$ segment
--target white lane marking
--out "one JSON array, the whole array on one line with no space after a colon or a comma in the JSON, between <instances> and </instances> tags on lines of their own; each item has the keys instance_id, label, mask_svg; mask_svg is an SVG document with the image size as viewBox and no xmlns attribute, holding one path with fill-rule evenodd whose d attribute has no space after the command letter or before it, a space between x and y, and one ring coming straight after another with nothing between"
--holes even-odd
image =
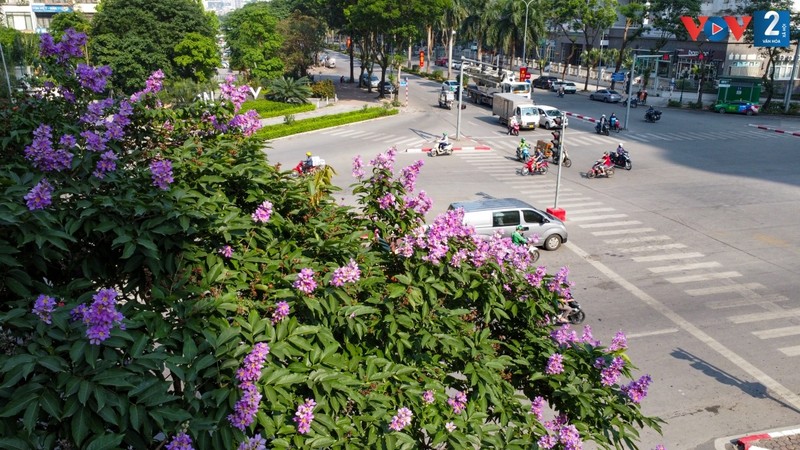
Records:
<instances>
[{"instance_id":1,"label":"white lane marking","mask_svg":"<svg viewBox=\"0 0 800 450\"><path fill-rule=\"evenodd\" d=\"M755 289L764 289L765 287L759 283L746 283L742 284L737 284L700 288L685 290L685 293L691 296L695 296L712 295L716 294L737 292L744 293L748 293Z\"/></svg>"},{"instance_id":2,"label":"white lane marking","mask_svg":"<svg viewBox=\"0 0 800 450\"><path fill-rule=\"evenodd\" d=\"M779 348L778 350L783 353L787 356L796 356L800 355L800 346L792 346L794 347L789 347Z\"/></svg>"},{"instance_id":3,"label":"white lane marking","mask_svg":"<svg viewBox=\"0 0 800 450\"><path fill-rule=\"evenodd\" d=\"M623 226L638 225L642 223L639 221L633 220L631 221L626 221L610 222L590 224L580 224L579 227L584 228L599 228L618 227ZM613 218L622 217L627 217L627 215L612 215L615 217L600 216L596 216L595 219ZM570 217L568 220L572 220ZM582 219L586 221L586 218Z\"/></svg>"},{"instance_id":4,"label":"white lane marking","mask_svg":"<svg viewBox=\"0 0 800 450\"><path fill-rule=\"evenodd\" d=\"M582 214L605 212L615 211L615 208L608 207L594 208L587 208L583 209L573 205L571 208L572 220L576 220L575 217L575 213Z\"/></svg>"},{"instance_id":5,"label":"white lane marking","mask_svg":"<svg viewBox=\"0 0 800 450\"><path fill-rule=\"evenodd\" d=\"M666 278L666 281L676 284L685 283L706 281L718 279L724 279L738 277L742 276L739 272L733 271L727 272L713 273L707 274L686 276L680 277Z\"/></svg>"},{"instance_id":6,"label":"white lane marking","mask_svg":"<svg viewBox=\"0 0 800 450\"><path fill-rule=\"evenodd\" d=\"M800 317L800 309L796 309L792 310L770 311L769 312L757 313L733 316L728 317L728 320L737 324L747 323L784 318Z\"/></svg>"},{"instance_id":7,"label":"white lane marking","mask_svg":"<svg viewBox=\"0 0 800 450\"><path fill-rule=\"evenodd\" d=\"M622 252L631 252L629 253L638 252L644 252L664 250L677 249L686 248L686 245L679 243L673 243L675 244L652 245L634 247L618 249Z\"/></svg>"},{"instance_id":8,"label":"white lane marking","mask_svg":"<svg viewBox=\"0 0 800 450\"><path fill-rule=\"evenodd\" d=\"M753 295L742 299L732 300L724 300L707 302L703 305L710 309L723 309L738 308L746 306L758 306L764 309L774 311L781 307L775 304L779 302L789 301L787 297L780 295L771 295L763 296Z\"/></svg>"},{"instance_id":9,"label":"white lane marking","mask_svg":"<svg viewBox=\"0 0 800 450\"><path fill-rule=\"evenodd\" d=\"M800 326L791 326L789 327L775 328L773 329L758 331L751 333L760 339L771 339L792 336L800 334Z\"/></svg>"},{"instance_id":10,"label":"white lane marking","mask_svg":"<svg viewBox=\"0 0 800 450\"><path fill-rule=\"evenodd\" d=\"M638 262L650 262L671 260L678 259L684 259L704 257L705 255L701 253L695 252L688 253L678 253L666 254L654 255L638 257L632 257L633 261Z\"/></svg>"},{"instance_id":11,"label":"white lane marking","mask_svg":"<svg viewBox=\"0 0 800 450\"><path fill-rule=\"evenodd\" d=\"M569 220L577 222L584 221L593 221L600 220L615 219L629 217L627 214L609 214L605 215L600 215L580 216L576 217L573 215ZM612 225L608 225L602 224L604 225L595 224L601 226L614 226ZM588 227L586 226L582 226L583 228Z\"/></svg>"},{"instance_id":12,"label":"white lane marking","mask_svg":"<svg viewBox=\"0 0 800 450\"><path fill-rule=\"evenodd\" d=\"M666 235L659 235L657 236L652 236L632 237L626 238L610 239L604 240L605 243L610 244L628 244L644 242L663 241L667 240L671 240L672 238Z\"/></svg>"},{"instance_id":13,"label":"white lane marking","mask_svg":"<svg viewBox=\"0 0 800 450\"><path fill-rule=\"evenodd\" d=\"M573 208L577 207L590 206L603 205L603 203L601 202L594 201L592 202L580 202L574 203L566 202L562 202L560 206L563 208ZM564 189L560 190L561 191Z\"/></svg>"},{"instance_id":14,"label":"white lane marking","mask_svg":"<svg viewBox=\"0 0 800 450\"><path fill-rule=\"evenodd\" d=\"M600 262L595 260L587 253L570 242L563 244L610 279L618 284L644 303L654 309L683 330L742 370L769 390L773 392L775 396L781 398L795 409L800 409L800 396L784 386L758 368L688 321L645 292L640 289Z\"/></svg>"},{"instance_id":15,"label":"white lane marking","mask_svg":"<svg viewBox=\"0 0 800 450\"><path fill-rule=\"evenodd\" d=\"M626 334L627 339L632 339L636 338L653 336L667 334L675 333L680 330L677 328L669 328L661 330L656 330L648 332L635 333L631 334Z\"/></svg>"},{"instance_id":16,"label":"white lane marking","mask_svg":"<svg viewBox=\"0 0 800 450\"><path fill-rule=\"evenodd\" d=\"M703 262L690 264L678 265L665 266L648 268L652 273L664 273L671 272L686 271L707 268L714 268L722 266L719 262L713 261L708 262Z\"/></svg>"},{"instance_id":17,"label":"white lane marking","mask_svg":"<svg viewBox=\"0 0 800 450\"><path fill-rule=\"evenodd\" d=\"M652 232L657 231L653 228L632 228L634 229L610 230L602 231L598 231L592 232L592 235L597 236L608 236L625 234L642 233Z\"/></svg>"},{"instance_id":18,"label":"white lane marking","mask_svg":"<svg viewBox=\"0 0 800 450\"><path fill-rule=\"evenodd\" d=\"M626 136L628 137L628 138L642 142L646 142L648 139L634 134L630 134Z\"/></svg>"}]
</instances>

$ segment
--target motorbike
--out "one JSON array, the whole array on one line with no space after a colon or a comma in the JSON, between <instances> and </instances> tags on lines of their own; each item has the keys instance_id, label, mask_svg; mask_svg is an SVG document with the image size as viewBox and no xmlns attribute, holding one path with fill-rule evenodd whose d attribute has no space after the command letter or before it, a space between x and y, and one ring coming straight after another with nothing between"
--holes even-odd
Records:
<instances>
[{"instance_id":1,"label":"motorbike","mask_svg":"<svg viewBox=\"0 0 800 450\"><path fill-rule=\"evenodd\" d=\"M621 123L619 119L616 119L612 122L610 119L609 122L611 130L616 131L618 134L621 130Z\"/></svg>"},{"instance_id":2,"label":"motorbike","mask_svg":"<svg viewBox=\"0 0 800 450\"><path fill-rule=\"evenodd\" d=\"M523 147L524 146L518 146L516 150L516 156L517 160L524 163L528 161L530 158L530 154L529 149L527 146Z\"/></svg>"},{"instance_id":3,"label":"motorbike","mask_svg":"<svg viewBox=\"0 0 800 450\"><path fill-rule=\"evenodd\" d=\"M626 150L622 149L616 151L609 154L611 160L614 165L621 168L625 168L627 170L631 170L632 164L629 153Z\"/></svg>"},{"instance_id":4,"label":"motorbike","mask_svg":"<svg viewBox=\"0 0 800 450\"><path fill-rule=\"evenodd\" d=\"M454 93L450 91L442 91L439 96L438 103L440 107L448 109L452 109L455 99Z\"/></svg>"},{"instance_id":5,"label":"motorbike","mask_svg":"<svg viewBox=\"0 0 800 450\"><path fill-rule=\"evenodd\" d=\"M516 122L512 124L510 122L509 127L509 134L516 136L519 136L520 127L518 122L517 124Z\"/></svg>"},{"instance_id":6,"label":"motorbike","mask_svg":"<svg viewBox=\"0 0 800 450\"><path fill-rule=\"evenodd\" d=\"M633 108L637 108L639 103L638 99L634 98L630 100L630 107ZM620 103L622 107L628 106L628 104L629 100L627 98L621 102Z\"/></svg>"},{"instance_id":7,"label":"motorbike","mask_svg":"<svg viewBox=\"0 0 800 450\"><path fill-rule=\"evenodd\" d=\"M603 160L598 160L587 173L587 178L594 178L598 176L602 176L604 171L600 168L603 163ZM614 175L614 166L610 166L605 168L605 175L608 179Z\"/></svg>"},{"instance_id":8,"label":"motorbike","mask_svg":"<svg viewBox=\"0 0 800 450\"><path fill-rule=\"evenodd\" d=\"M453 142L448 142L443 148L437 143L435 147L434 147L429 151L428 155L432 157L444 155L451 155L453 151Z\"/></svg>"},{"instance_id":9,"label":"motorbike","mask_svg":"<svg viewBox=\"0 0 800 450\"><path fill-rule=\"evenodd\" d=\"M659 120L660 120L662 113L660 110L650 109L648 109L645 115L645 119L647 122L654 123Z\"/></svg>"},{"instance_id":10,"label":"motorbike","mask_svg":"<svg viewBox=\"0 0 800 450\"><path fill-rule=\"evenodd\" d=\"M326 163L322 160L321 160L316 164L309 167L306 166L306 160L302 160L292 169L292 176L297 177L306 176L312 174L317 171L322 169Z\"/></svg>"},{"instance_id":11,"label":"motorbike","mask_svg":"<svg viewBox=\"0 0 800 450\"><path fill-rule=\"evenodd\" d=\"M597 134L603 134L607 136L609 135L609 126L607 121L598 121L595 127L595 130Z\"/></svg>"},{"instance_id":12,"label":"motorbike","mask_svg":"<svg viewBox=\"0 0 800 450\"><path fill-rule=\"evenodd\" d=\"M552 153L552 159L553 163L558 164L560 159L563 160L564 167L571 167L572 162L565 148L564 149L564 153L563 158L559 158L559 147L554 145Z\"/></svg>"},{"instance_id":13,"label":"motorbike","mask_svg":"<svg viewBox=\"0 0 800 450\"><path fill-rule=\"evenodd\" d=\"M521 175L525 175L546 174L548 171L548 162L544 159L540 164L536 164L536 161L532 158L517 172Z\"/></svg>"},{"instance_id":14,"label":"motorbike","mask_svg":"<svg viewBox=\"0 0 800 450\"><path fill-rule=\"evenodd\" d=\"M567 317L570 324L578 324L582 323L585 319L585 314L582 310L579 303L573 299L568 300L568 304L572 310Z\"/></svg>"}]
</instances>

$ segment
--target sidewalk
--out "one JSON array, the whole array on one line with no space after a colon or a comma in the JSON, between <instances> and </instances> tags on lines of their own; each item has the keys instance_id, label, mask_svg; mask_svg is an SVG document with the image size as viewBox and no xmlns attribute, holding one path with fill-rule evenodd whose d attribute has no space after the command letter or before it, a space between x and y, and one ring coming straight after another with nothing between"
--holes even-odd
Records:
<instances>
[{"instance_id":1,"label":"sidewalk","mask_svg":"<svg viewBox=\"0 0 800 450\"><path fill-rule=\"evenodd\" d=\"M800 427L792 427L768 431L759 432L742 437L728 437L715 440L715 450L795 450L800 449Z\"/></svg>"}]
</instances>

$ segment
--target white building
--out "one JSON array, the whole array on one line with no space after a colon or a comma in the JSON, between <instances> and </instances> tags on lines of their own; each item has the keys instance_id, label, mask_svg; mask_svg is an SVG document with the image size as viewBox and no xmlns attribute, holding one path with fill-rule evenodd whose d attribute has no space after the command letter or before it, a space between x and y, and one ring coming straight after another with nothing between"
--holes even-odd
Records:
<instances>
[{"instance_id":1,"label":"white building","mask_svg":"<svg viewBox=\"0 0 800 450\"><path fill-rule=\"evenodd\" d=\"M90 18L96 12L96 8L100 0L83 0L79 1L67 0L43 0L39 2L28 0L5 0L0 7L6 26L23 32L40 33L46 32L54 15L63 12L82 12Z\"/></svg>"}]
</instances>

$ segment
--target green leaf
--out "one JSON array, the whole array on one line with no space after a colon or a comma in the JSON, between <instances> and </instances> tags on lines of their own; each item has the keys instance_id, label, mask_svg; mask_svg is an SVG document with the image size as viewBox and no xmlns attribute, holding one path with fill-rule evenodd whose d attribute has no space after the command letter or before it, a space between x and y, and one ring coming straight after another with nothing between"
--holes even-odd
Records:
<instances>
[{"instance_id":1,"label":"green leaf","mask_svg":"<svg viewBox=\"0 0 800 450\"><path fill-rule=\"evenodd\" d=\"M39 403L46 412L55 419L61 419L61 401L50 389L45 390L40 398Z\"/></svg>"},{"instance_id":2,"label":"green leaf","mask_svg":"<svg viewBox=\"0 0 800 450\"><path fill-rule=\"evenodd\" d=\"M90 413L84 408L79 408L77 412L72 416L71 424L72 438L74 439L76 444L80 446L89 433L88 422Z\"/></svg>"},{"instance_id":3,"label":"green leaf","mask_svg":"<svg viewBox=\"0 0 800 450\"><path fill-rule=\"evenodd\" d=\"M78 398L81 404L85 406L88 399L91 393L92 389L92 384L84 380L80 382L80 386L78 392Z\"/></svg>"},{"instance_id":4,"label":"green leaf","mask_svg":"<svg viewBox=\"0 0 800 450\"><path fill-rule=\"evenodd\" d=\"M85 448L85 450L103 450L119 448L120 445L124 438L124 435L118 434L102 434L97 437L90 442Z\"/></svg>"},{"instance_id":5,"label":"green leaf","mask_svg":"<svg viewBox=\"0 0 800 450\"><path fill-rule=\"evenodd\" d=\"M4 449L13 450L30 450L30 445L25 441L21 439L17 438L0 438L0 448Z\"/></svg>"}]
</instances>

